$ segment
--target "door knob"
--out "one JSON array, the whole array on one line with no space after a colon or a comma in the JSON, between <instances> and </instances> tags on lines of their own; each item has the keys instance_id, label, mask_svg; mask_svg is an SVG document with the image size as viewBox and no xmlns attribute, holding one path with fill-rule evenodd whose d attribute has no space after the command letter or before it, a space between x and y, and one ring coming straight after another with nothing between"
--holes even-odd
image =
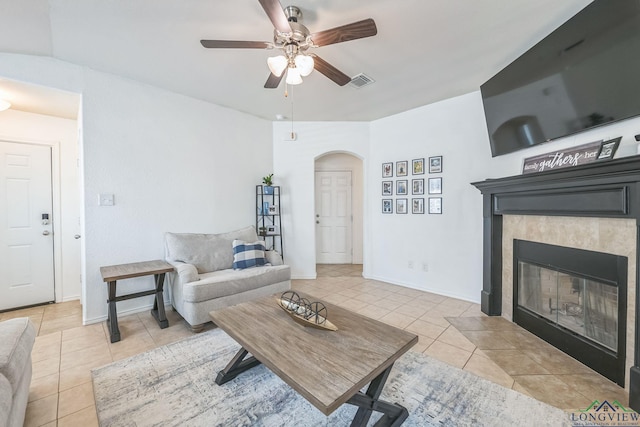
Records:
<instances>
[{"instance_id":1,"label":"door knob","mask_svg":"<svg viewBox=\"0 0 640 427\"><path fill-rule=\"evenodd\" d=\"M51 233L47 230L45 230L41 233L46 236L50 234Z\"/></svg>"},{"instance_id":2,"label":"door knob","mask_svg":"<svg viewBox=\"0 0 640 427\"><path fill-rule=\"evenodd\" d=\"M75 236L74 234L74 239L76 239L76 240L81 238L81 235L77 234Z\"/></svg>"}]
</instances>

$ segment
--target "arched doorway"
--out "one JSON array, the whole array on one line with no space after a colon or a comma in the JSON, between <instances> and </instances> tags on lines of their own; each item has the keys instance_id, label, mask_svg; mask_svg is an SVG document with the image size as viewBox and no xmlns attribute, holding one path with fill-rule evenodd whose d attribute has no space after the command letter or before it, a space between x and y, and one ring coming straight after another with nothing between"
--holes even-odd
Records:
<instances>
[{"instance_id":1,"label":"arched doorway","mask_svg":"<svg viewBox=\"0 0 640 427\"><path fill-rule=\"evenodd\" d=\"M361 265L363 261L363 163L361 159L351 154L345 153L329 153L317 158L315 162L315 215L316 249L316 264L321 265L350 264Z\"/></svg>"}]
</instances>

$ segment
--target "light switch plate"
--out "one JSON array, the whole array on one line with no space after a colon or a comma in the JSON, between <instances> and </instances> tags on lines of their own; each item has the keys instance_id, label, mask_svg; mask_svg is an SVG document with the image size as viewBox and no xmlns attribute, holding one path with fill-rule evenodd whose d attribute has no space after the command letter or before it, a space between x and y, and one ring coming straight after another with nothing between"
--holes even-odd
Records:
<instances>
[{"instance_id":1,"label":"light switch plate","mask_svg":"<svg viewBox=\"0 0 640 427\"><path fill-rule=\"evenodd\" d=\"M114 195L112 194L108 194L104 193L99 195L99 206L113 206L114 204Z\"/></svg>"}]
</instances>

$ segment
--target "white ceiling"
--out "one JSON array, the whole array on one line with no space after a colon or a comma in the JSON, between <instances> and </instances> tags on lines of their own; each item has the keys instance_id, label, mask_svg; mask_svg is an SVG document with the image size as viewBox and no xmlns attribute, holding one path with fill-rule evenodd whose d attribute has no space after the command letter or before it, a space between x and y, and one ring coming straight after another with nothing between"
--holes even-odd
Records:
<instances>
[{"instance_id":1,"label":"white ceiling","mask_svg":"<svg viewBox=\"0 0 640 427\"><path fill-rule=\"evenodd\" d=\"M358 89L348 86L340 87L316 71L305 78L304 83L291 89L289 98L284 97L284 81L278 89L263 89L269 73L265 59L275 52L266 50L204 49L199 39L216 39L272 41L273 27L257 0L0 0L0 51L50 56L94 69L123 76L270 120L280 115L290 118L293 110L294 120L369 121L477 90L481 84L590 2L583 0L291 0L303 13L303 23L312 33L368 18L374 18L378 29L377 36L318 48L314 52L349 76L364 73L375 80L374 84ZM68 117L70 108L55 98L43 98L40 113ZM27 111L35 106L9 99L19 109ZM0 96L5 92L6 80L0 80Z\"/></svg>"}]
</instances>

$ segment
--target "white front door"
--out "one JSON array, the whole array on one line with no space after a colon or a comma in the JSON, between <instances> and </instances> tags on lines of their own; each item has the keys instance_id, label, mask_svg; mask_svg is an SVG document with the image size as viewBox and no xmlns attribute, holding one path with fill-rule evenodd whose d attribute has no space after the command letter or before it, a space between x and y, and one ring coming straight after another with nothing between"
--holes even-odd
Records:
<instances>
[{"instance_id":1,"label":"white front door","mask_svg":"<svg viewBox=\"0 0 640 427\"><path fill-rule=\"evenodd\" d=\"M316 261L320 264L352 264L352 218L351 171L327 172L317 171L315 175L316 243Z\"/></svg>"},{"instance_id":2,"label":"white front door","mask_svg":"<svg viewBox=\"0 0 640 427\"><path fill-rule=\"evenodd\" d=\"M53 237L52 220L52 186L51 147L45 146L33 145L0 141L0 310L54 301L55 297L54 286ZM43 219L43 215L48 215L48 221Z\"/></svg>"}]
</instances>

